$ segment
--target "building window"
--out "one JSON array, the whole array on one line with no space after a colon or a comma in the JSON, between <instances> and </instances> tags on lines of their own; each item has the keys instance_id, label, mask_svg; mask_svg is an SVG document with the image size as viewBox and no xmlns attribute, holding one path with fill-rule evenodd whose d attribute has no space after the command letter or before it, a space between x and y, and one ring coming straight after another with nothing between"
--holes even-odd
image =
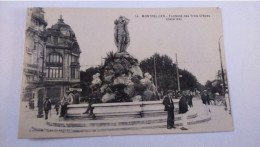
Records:
<instances>
[{"instance_id":1,"label":"building window","mask_svg":"<svg viewBox=\"0 0 260 147\"><path fill-rule=\"evenodd\" d=\"M30 82L30 76L28 75L26 75L26 78L27 82Z\"/></svg>"},{"instance_id":2,"label":"building window","mask_svg":"<svg viewBox=\"0 0 260 147\"><path fill-rule=\"evenodd\" d=\"M33 87L31 87L27 86L25 89L25 93L24 94L25 100L29 100L34 98Z\"/></svg>"},{"instance_id":3,"label":"building window","mask_svg":"<svg viewBox=\"0 0 260 147\"><path fill-rule=\"evenodd\" d=\"M37 48L36 43L38 42L34 42L34 50L38 49Z\"/></svg>"},{"instance_id":4,"label":"building window","mask_svg":"<svg viewBox=\"0 0 260 147\"><path fill-rule=\"evenodd\" d=\"M51 37L48 37L47 40L48 43L51 43Z\"/></svg>"},{"instance_id":5,"label":"building window","mask_svg":"<svg viewBox=\"0 0 260 147\"><path fill-rule=\"evenodd\" d=\"M46 66L47 72L47 77L50 78L62 78L63 76L63 60L61 55L57 53L53 52L55 53L48 54L50 55L47 58Z\"/></svg>"},{"instance_id":6,"label":"building window","mask_svg":"<svg viewBox=\"0 0 260 147\"><path fill-rule=\"evenodd\" d=\"M77 67L71 67L71 78L74 79L78 79L79 77L79 68Z\"/></svg>"},{"instance_id":7,"label":"building window","mask_svg":"<svg viewBox=\"0 0 260 147\"><path fill-rule=\"evenodd\" d=\"M56 46L58 43L58 37L55 37L54 35L53 40L53 42Z\"/></svg>"},{"instance_id":8,"label":"building window","mask_svg":"<svg viewBox=\"0 0 260 147\"><path fill-rule=\"evenodd\" d=\"M77 63L78 63L78 57L76 56L72 56L72 61L70 62Z\"/></svg>"},{"instance_id":9,"label":"building window","mask_svg":"<svg viewBox=\"0 0 260 147\"><path fill-rule=\"evenodd\" d=\"M75 67L71 67L71 78L73 79L77 78L75 77L76 73L76 68Z\"/></svg>"}]
</instances>

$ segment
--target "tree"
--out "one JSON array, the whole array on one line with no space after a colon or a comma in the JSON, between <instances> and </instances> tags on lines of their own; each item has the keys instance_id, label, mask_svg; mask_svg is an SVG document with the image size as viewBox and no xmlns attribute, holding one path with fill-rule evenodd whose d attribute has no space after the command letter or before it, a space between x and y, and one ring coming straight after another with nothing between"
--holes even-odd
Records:
<instances>
[{"instance_id":1,"label":"tree","mask_svg":"<svg viewBox=\"0 0 260 147\"><path fill-rule=\"evenodd\" d=\"M82 93L83 96L87 96L92 92L90 88L91 83L93 79L93 75L97 73L101 73L101 68L100 66L98 67L91 67L85 70L87 71L83 72L85 71L80 71L80 79L81 83Z\"/></svg>"},{"instance_id":2,"label":"tree","mask_svg":"<svg viewBox=\"0 0 260 147\"><path fill-rule=\"evenodd\" d=\"M140 67L144 73L148 72L152 75L154 83L155 83L154 62L155 60L157 76L157 80L159 91L173 90L173 89L177 90L176 64L172 62L174 61L168 56L166 55L160 55L156 53L152 56L148 58L141 61L140 63ZM192 90L201 88L201 84L199 83L194 75L188 71L179 69L179 74L183 76L180 79L181 90L182 89L187 89Z\"/></svg>"},{"instance_id":3,"label":"tree","mask_svg":"<svg viewBox=\"0 0 260 147\"><path fill-rule=\"evenodd\" d=\"M222 80L214 80L212 81L212 85L211 92L213 93L217 93L218 92L220 94L224 94L223 91L223 84Z\"/></svg>"},{"instance_id":4,"label":"tree","mask_svg":"<svg viewBox=\"0 0 260 147\"><path fill-rule=\"evenodd\" d=\"M199 88L198 82L195 76L191 73L186 70L181 70L180 68L179 72L181 76L182 74L182 78L180 78L180 80L181 86L183 90L193 90L198 89L198 86Z\"/></svg>"},{"instance_id":5,"label":"tree","mask_svg":"<svg viewBox=\"0 0 260 147\"><path fill-rule=\"evenodd\" d=\"M218 70L216 75L216 79L211 81L207 81L205 85L205 89L209 90L212 93L219 93L220 95L224 95L223 87L223 83L222 74L221 70ZM227 81L226 72L224 69L225 81L227 86Z\"/></svg>"},{"instance_id":6,"label":"tree","mask_svg":"<svg viewBox=\"0 0 260 147\"><path fill-rule=\"evenodd\" d=\"M211 89L212 87L212 82L208 80L205 85L205 89Z\"/></svg>"}]
</instances>

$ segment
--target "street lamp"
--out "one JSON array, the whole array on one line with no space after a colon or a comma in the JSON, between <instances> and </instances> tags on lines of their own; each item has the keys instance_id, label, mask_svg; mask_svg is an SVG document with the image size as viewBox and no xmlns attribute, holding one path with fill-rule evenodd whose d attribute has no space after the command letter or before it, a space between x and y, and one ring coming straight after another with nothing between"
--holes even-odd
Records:
<instances>
[{"instance_id":1,"label":"street lamp","mask_svg":"<svg viewBox=\"0 0 260 147\"><path fill-rule=\"evenodd\" d=\"M40 56L38 56L39 54L37 54L37 58L37 59L42 56L42 62L42 66L41 71L38 76L39 76L39 85L38 85L40 88L37 93L38 95L38 102L37 100L38 106L37 104L38 108L38 111L37 118L42 118L43 116L43 102L45 94L45 89L43 88L44 86L44 82L43 84L45 74L44 73L44 68L45 52L45 41L43 46L41 43L37 42L35 43L38 43L40 46L41 44L42 50L42 54L41 56L41 52L40 52ZM37 51L38 53L38 48Z\"/></svg>"},{"instance_id":2,"label":"street lamp","mask_svg":"<svg viewBox=\"0 0 260 147\"><path fill-rule=\"evenodd\" d=\"M222 38L222 34L219 38L218 42L219 46L220 62L221 64L221 72L223 83L223 93L225 93L225 87L226 87L225 83L225 79L223 67L222 60L221 50L220 43L220 39Z\"/></svg>"},{"instance_id":3,"label":"street lamp","mask_svg":"<svg viewBox=\"0 0 260 147\"><path fill-rule=\"evenodd\" d=\"M176 72L177 76L176 74L177 78L178 91L180 91L180 78L179 80L180 77L178 67L177 52L176 54Z\"/></svg>"}]
</instances>

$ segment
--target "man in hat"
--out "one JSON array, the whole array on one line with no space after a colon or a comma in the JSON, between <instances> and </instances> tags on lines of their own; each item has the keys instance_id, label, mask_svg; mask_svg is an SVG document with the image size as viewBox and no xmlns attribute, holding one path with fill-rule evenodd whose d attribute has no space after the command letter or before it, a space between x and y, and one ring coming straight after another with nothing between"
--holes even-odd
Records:
<instances>
[{"instance_id":1,"label":"man in hat","mask_svg":"<svg viewBox=\"0 0 260 147\"><path fill-rule=\"evenodd\" d=\"M92 104L98 103L102 103L101 98L102 96L100 90L98 86L93 86L92 89L93 89L93 93L89 96L88 103L88 105L87 110L82 114L88 114L90 112L89 116L92 117L93 115L93 111L94 107L93 109Z\"/></svg>"},{"instance_id":2,"label":"man in hat","mask_svg":"<svg viewBox=\"0 0 260 147\"><path fill-rule=\"evenodd\" d=\"M192 98L193 100L193 96L191 92L192 91L188 91L188 95L187 99L189 107L192 108L193 107L193 103Z\"/></svg>"},{"instance_id":3,"label":"man in hat","mask_svg":"<svg viewBox=\"0 0 260 147\"><path fill-rule=\"evenodd\" d=\"M183 92L183 96L181 95L178 96L180 97L179 104L179 114L181 115L181 119L182 121L183 127L179 128L182 130L188 130L187 125L187 118L188 106L187 101L188 95L187 91L185 91Z\"/></svg>"},{"instance_id":4,"label":"man in hat","mask_svg":"<svg viewBox=\"0 0 260 147\"><path fill-rule=\"evenodd\" d=\"M164 98L163 103L165 107L164 111L167 111L167 129L176 128L174 125L174 107L173 96L173 92L172 90L169 90L168 89L167 94Z\"/></svg>"},{"instance_id":5,"label":"man in hat","mask_svg":"<svg viewBox=\"0 0 260 147\"><path fill-rule=\"evenodd\" d=\"M49 98L47 96L46 99L44 103L44 108L45 116L45 120L48 119L48 113L50 109L51 111L51 102Z\"/></svg>"},{"instance_id":6,"label":"man in hat","mask_svg":"<svg viewBox=\"0 0 260 147\"><path fill-rule=\"evenodd\" d=\"M229 99L228 88L225 92L225 110L229 112L230 115L231 113L230 100Z\"/></svg>"},{"instance_id":7,"label":"man in hat","mask_svg":"<svg viewBox=\"0 0 260 147\"><path fill-rule=\"evenodd\" d=\"M202 94L201 92L201 97L202 103L206 105L206 101L208 100L206 100L208 95L207 92L207 90L203 90Z\"/></svg>"},{"instance_id":8,"label":"man in hat","mask_svg":"<svg viewBox=\"0 0 260 147\"><path fill-rule=\"evenodd\" d=\"M56 111L56 115L58 115L59 114L60 102L58 101L56 102L54 107Z\"/></svg>"},{"instance_id":9,"label":"man in hat","mask_svg":"<svg viewBox=\"0 0 260 147\"><path fill-rule=\"evenodd\" d=\"M204 90L201 96L201 98L204 105L205 103L205 111L206 115L208 115L210 111L209 106L207 106L211 103L209 102L210 100L209 95L207 91L208 90Z\"/></svg>"},{"instance_id":10,"label":"man in hat","mask_svg":"<svg viewBox=\"0 0 260 147\"><path fill-rule=\"evenodd\" d=\"M73 102L73 98L72 93L71 95L69 90L66 90L66 93L63 98L61 102L61 110L60 117L64 117L64 116L67 112L67 105L71 104Z\"/></svg>"}]
</instances>

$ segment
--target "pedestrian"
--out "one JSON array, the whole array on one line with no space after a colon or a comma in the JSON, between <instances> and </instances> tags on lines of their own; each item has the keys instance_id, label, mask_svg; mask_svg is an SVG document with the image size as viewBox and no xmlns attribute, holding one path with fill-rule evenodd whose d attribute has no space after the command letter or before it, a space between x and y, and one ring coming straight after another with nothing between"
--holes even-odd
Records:
<instances>
[{"instance_id":1,"label":"pedestrian","mask_svg":"<svg viewBox=\"0 0 260 147\"><path fill-rule=\"evenodd\" d=\"M207 91L208 90L204 90L201 95L201 98L204 105L205 103L205 111L206 115L208 115L210 111L209 106L208 107L209 103L210 100L209 95Z\"/></svg>"},{"instance_id":2,"label":"pedestrian","mask_svg":"<svg viewBox=\"0 0 260 147\"><path fill-rule=\"evenodd\" d=\"M208 91L207 93L206 100L206 104L209 105L210 105L210 97L212 97L212 92L211 95Z\"/></svg>"},{"instance_id":3,"label":"pedestrian","mask_svg":"<svg viewBox=\"0 0 260 147\"><path fill-rule=\"evenodd\" d=\"M170 129L175 128L173 129L177 128L175 126L174 107L173 96L173 92L172 90L168 90L167 93L168 94L164 97L163 104L165 106L164 111L167 111L167 129Z\"/></svg>"},{"instance_id":4,"label":"pedestrian","mask_svg":"<svg viewBox=\"0 0 260 147\"><path fill-rule=\"evenodd\" d=\"M82 114L89 114L90 118L91 117L95 116L93 115L93 111L94 107L93 109L92 104L98 103L102 103L101 98L101 94L99 88L100 87L94 86L93 88L93 92L89 97L88 101L88 105L87 110Z\"/></svg>"},{"instance_id":5,"label":"pedestrian","mask_svg":"<svg viewBox=\"0 0 260 147\"><path fill-rule=\"evenodd\" d=\"M206 101L207 97L206 99L207 95L206 90L205 90L201 93L201 97L202 103L206 105Z\"/></svg>"},{"instance_id":6,"label":"pedestrian","mask_svg":"<svg viewBox=\"0 0 260 147\"><path fill-rule=\"evenodd\" d=\"M61 102L61 108L60 117L64 117L67 112L67 106L73 102L73 98L72 93L71 95L69 90L67 90L66 93L63 98Z\"/></svg>"},{"instance_id":7,"label":"pedestrian","mask_svg":"<svg viewBox=\"0 0 260 147\"><path fill-rule=\"evenodd\" d=\"M225 93L225 99L226 111L230 112L228 113L231 114L231 110L229 97L228 90L226 90Z\"/></svg>"},{"instance_id":8,"label":"pedestrian","mask_svg":"<svg viewBox=\"0 0 260 147\"><path fill-rule=\"evenodd\" d=\"M55 104L55 107L54 107L56 111L56 115L60 114L59 113L60 103L58 100Z\"/></svg>"},{"instance_id":9,"label":"pedestrian","mask_svg":"<svg viewBox=\"0 0 260 147\"><path fill-rule=\"evenodd\" d=\"M48 113L51 109L51 102L49 98L47 96L46 99L44 103L44 108L45 116L45 120L48 119Z\"/></svg>"},{"instance_id":10,"label":"pedestrian","mask_svg":"<svg viewBox=\"0 0 260 147\"><path fill-rule=\"evenodd\" d=\"M91 94L88 99L87 102L88 100L88 105L87 110L82 114L89 114L90 112L90 117L93 113L92 103L93 104L94 103L93 98L93 94Z\"/></svg>"},{"instance_id":11,"label":"pedestrian","mask_svg":"<svg viewBox=\"0 0 260 147\"><path fill-rule=\"evenodd\" d=\"M35 110L34 109L34 99L29 99L29 109Z\"/></svg>"},{"instance_id":12,"label":"pedestrian","mask_svg":"<svg viewBox=\"0 0 260 147\"><path fill-rule=\"evenodd\" d=\"M193 95L190 93L192 92L189 92L188 97L188 104L191 109L193 106L193 101L192 103Z\"/></svg>"},{"instance_id":13,"label":"pedestrian","mask_svg":"<svg viewBox=\"0 0 260 147\"><path fill-rule=\"evenodd\" d=\"M180 93L178 97L180 98L179 103L179 114L181 115L182 125L184 127L179 128L182 130L188 130L187 123L187 114L188 110L187 99L188 95L185 91L183 97Z\"/></svg>"}]
</instances>

